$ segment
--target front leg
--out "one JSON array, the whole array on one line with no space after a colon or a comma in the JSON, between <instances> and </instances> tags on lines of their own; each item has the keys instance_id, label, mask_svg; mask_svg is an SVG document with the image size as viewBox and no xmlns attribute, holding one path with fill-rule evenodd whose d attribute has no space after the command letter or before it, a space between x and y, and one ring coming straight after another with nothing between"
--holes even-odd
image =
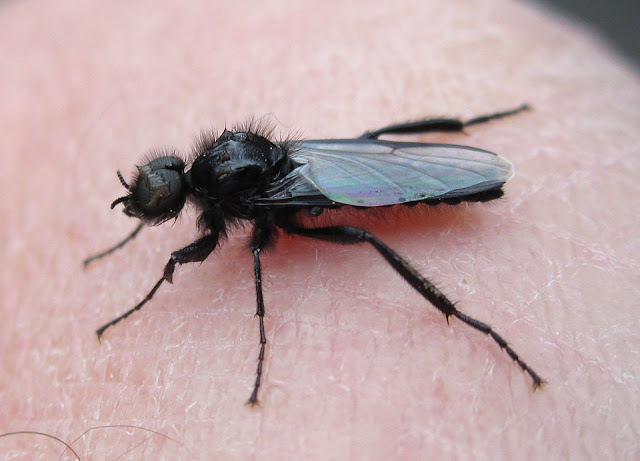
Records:
<instances>
[{"instance_id":1,"label":"front leg","mask_svg":"<svg viewBox=\"0 0 640 461\"><path fill-rule=\"evenodd\" d=\"M180 250L173 252L169 261L165 266L162 277L154 286L141 302L123 314L99 328L96 332L99 340L106 329L116 324L142 308L143 305L150 301L156 292L165 280L172 284L173 273L176 265L192 262L200 262L205 260L216 247L218 242L218 233L207 235Z\"/></svg>"},{"instance_id":2,"label":"front leg","mask_svg":"<svg viewBox=\"0 0 640 461\"><path fill-rule=\"evenodd\" d=\"M100 259L112 253L121 248L130 241L134 239L144 226L144 222L140 222L136 227L129 235L119 242L111 247L99 253L89 257L82 261L85 268L92 262L98 259Z\"/></svg>"}]
</instances>

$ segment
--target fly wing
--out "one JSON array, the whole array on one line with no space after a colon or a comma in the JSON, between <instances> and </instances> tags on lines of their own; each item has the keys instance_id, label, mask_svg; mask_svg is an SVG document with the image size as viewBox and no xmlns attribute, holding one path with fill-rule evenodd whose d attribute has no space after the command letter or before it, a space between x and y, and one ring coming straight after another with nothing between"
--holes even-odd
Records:
<instances>
[{"instance_id":1,"label":"fly wing","mask_svg":"<svg viewBox=\"0 0 640 461\"><path fill-rule=\"evenodd\" d=\"M299 142L290 156L292 160L300 165L268 192L270 202L294 202L307 205L327 205L333 203L370 207L397 204L433 198L441 199L465 196L493 189L502 185L512 176L512 164L493 153L470 147L445 144L436 144L397 142L373 139L346 139L342 140L315 140Z\"/></svg>"}]
</instances>

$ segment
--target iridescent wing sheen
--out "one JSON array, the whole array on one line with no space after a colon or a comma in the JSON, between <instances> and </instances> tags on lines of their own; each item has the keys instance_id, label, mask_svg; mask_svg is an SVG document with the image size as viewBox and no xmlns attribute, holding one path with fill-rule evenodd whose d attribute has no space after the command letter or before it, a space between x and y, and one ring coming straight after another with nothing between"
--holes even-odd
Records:
<instances>
[{"instance_id":1,"label":"iridescent wing sheen","mask_svg":"<svg viewBox=\"0 0 640 461\"><path fill-rule=\"evenodd\" d=\"M510 179L513 173L512 164L490 152L470 147L456 145L397 142L373 139L344 139L340 140L311 140L297 143L290 154L291 159L299 165L286 177L272 185L265 198L258 201L260 205L312 205L327 206L335 203L367 207L390 205L423 200L462 197L497 188Z\"/></svg>"}]
</instances>

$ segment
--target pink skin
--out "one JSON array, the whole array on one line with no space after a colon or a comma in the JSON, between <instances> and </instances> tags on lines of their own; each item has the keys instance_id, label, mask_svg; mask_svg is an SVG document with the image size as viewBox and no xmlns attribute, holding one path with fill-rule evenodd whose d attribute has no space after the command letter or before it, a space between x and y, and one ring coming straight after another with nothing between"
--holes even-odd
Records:
<instances>
[{"instance_id":1,"label":"pink skin","mask_svg":"<svg viewBox=\"0 0 640 461\"><path fill-rule=\"evenodd\" d=\"M640 88L638 76L587 34L523 4L509 2L415 1L394 5L296 3L291 11L276 3L172 6L134 3L27 1L2 3L0 84L3 179L0 308L0 431L41 430L71 441L89 428L131 424L141 429L95 429L73 445L83 459L114 459L130 450L130 459L414 459L498 459L633 458L638 455L639 297L638 181L640 134ZM243 407L253 385L258 347L251 255L245 248L247 231L239 229L203 264L178 267L173 285L165 284L144 309L95 340L95 329L139 301L157 280L170 253L196 239L193 210L174 224L146 230L123 250L83 271L79 261L125 236L136 224L107 205L124 192L114 173L119 167L128 179L133 166L151 146L173 145L184 152L200 129L267 115L285 135L296 131L307 137L348 137L385 124L430 115L474 116L528 102L536 110L457 134L421 136L415 139L473 145L497 152L514 163L516 172L504 199L492 203L418 211L394 210L373 220L361 215L333 215L332 222L345 220L367 228L414 263L468 314L492 325L550 385L534 394L530 381L492 341L453 318L448 327L443 316L417 295L366 245L347 247L285 236L263 260L268 345L260 408ZM37 453L60 454L60 445L37 437L15 436L0 439L0 452L34 458Z\"/></svg>"}]
</instances>

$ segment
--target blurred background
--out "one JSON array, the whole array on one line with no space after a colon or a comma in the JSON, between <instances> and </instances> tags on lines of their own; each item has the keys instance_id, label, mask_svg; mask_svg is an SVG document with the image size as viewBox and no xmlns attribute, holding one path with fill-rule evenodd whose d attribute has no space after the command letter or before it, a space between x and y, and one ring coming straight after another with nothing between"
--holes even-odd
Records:
<instances>
[{"instance_id":1,"label":"blurred background","mask_svg":"<svg viewBox=\"0 0 640 461\"><path fill-rule=\"evenodd\" d=\"M636 0L593 0L589 1L579 0L530 0L534 3L538 3L567 18L583 22L610 43L618 52L626 57L636 65L640 67L640 2Z\"/></svg>"}]
</instances>

